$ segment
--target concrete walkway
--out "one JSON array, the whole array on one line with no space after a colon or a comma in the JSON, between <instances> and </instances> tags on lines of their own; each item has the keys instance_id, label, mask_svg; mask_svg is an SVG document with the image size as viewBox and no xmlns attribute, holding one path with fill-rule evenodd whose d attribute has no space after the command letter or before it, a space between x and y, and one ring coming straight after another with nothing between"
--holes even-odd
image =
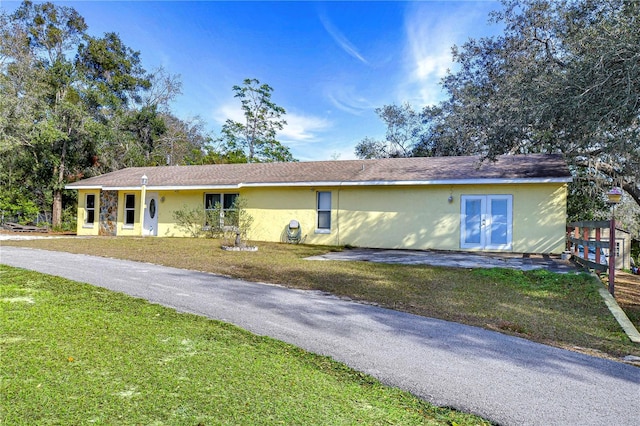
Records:
<instances>
[{"instance_id":1,"label":"concrete walkway","mask_svg":"<svg viewBox=\"0 0 640 426\"><path fill-rule=\"evenodd\" d=\"M441 266L465 268L492 268L496 267L513 269L530 270L544 269L558 273L569 273L578 271L574 264L569 261L561 260L559 256L554 255L501 253L481 253L427 250L429 251L374 249L348 249L338 252L330 252L322 255L309 257L309 260L367 261L383 263L420 264L436 266Z\"/></svg>"},{"instance_id":2,"label":"concrete walkway","mask_svg":"<svg viewBox=\"0 0 640 426\"><path fill-rule=\"evenodd\" d=\"M502 425L638 425L640 409L640 368L551 347L477 328L346 301L323 293L290 289L272 285L245 282L216 275L135 262L73 254L3 246L0 252L0 263L34 270L92 284L139 297L177 309L232 323L257 334L270 336L313 352L330 356L358 370L375 376L384 383L404 389L430 402L478 414Z\"/></svg>"}]
</instances>

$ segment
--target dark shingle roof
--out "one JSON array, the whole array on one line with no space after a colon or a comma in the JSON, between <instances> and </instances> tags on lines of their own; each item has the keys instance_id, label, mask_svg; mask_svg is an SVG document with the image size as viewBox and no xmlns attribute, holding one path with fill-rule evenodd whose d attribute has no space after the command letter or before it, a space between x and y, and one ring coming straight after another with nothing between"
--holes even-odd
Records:
<instances>
[{"instance_id":1,"label":"dark shingle roof","mask_svg":"<svg viewBox=\"0 0 640 426\"><path fill-rule=\"evenodd\" d=\"M142 175L148 176L148 187L182 187L195 186L199 187L269 185L347 184L440 183L461 183L465 181L519 181L523 179L569 181L571 176L566 163L560 155L526 155L500 156L495 162L489 161L480 162L480 157L475 156L455 157L426 157L335 161L201 165L195 166L170 166L129 168L86 179L67 185L69 189L88 187L116 188L127 187L139 187Z\"/></svg>"}]
</instances>

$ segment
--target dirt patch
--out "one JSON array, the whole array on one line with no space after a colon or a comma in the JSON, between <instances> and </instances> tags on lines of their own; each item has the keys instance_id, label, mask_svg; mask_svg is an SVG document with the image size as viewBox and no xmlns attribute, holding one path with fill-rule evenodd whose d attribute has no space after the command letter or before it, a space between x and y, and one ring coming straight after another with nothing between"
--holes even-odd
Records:
<instances>
[{"instance_id":1,"label":"dirt patch","mask_svg":"<svg viewBox=\"0 0 640 426\"><path fill-rule=\"evenodd\" d=\"M624 311L632 322L637 328L640 328L640 275L634 275L620 271L616 271L615 298L619 305Z\"/></svg>"},{"instance_id":2,"label":"dirt patch","mask_svg":"<svg viewBox=\"0 0 640 426\"><path fill-rule=\"evenodd\" d=\"M76 235L76 231L66 231L56 232L52 231L42 232L32 232L34 231L24 232L14 231L0 228L0 235L9 235L16 236L14 235L40 236L71 236Z\"/></svg>"},{"instance_id":3,"label":"dirt patch","mask_svg":"<svg viewBox=\"0 0 640 426\"><path fill-rule=\"evenodd\" d=\"M17 241L24 240L51 239L68 238L77 236L74 231L74 233L66 232L20 232L5 230L0 230L0 242L4 243L4 242L13 240Z\"/></svg>"},{"instance_id":4,"label":"dirt patch","mask_svg":"<svg viewBox=\"0 0 640 426\"><path fill-rule=\"evenodd\" d=\"M0 235L27 235L42 236L46 236L51 235L47 232L20 232L8 230L1 228L0 229Z\"/></svg>"}]
</instances>

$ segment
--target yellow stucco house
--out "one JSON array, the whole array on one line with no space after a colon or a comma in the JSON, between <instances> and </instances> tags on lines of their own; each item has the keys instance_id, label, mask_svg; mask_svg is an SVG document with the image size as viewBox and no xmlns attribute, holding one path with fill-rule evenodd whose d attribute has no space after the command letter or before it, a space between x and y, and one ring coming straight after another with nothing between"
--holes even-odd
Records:
<instances>
[{"instance_id":1,"label":"yellow stucco house","mask_svg":"<svg viewBox=\"0 0 640 426\"><path fill-rule=\"evenodd\" d=\"M402 158L387 159L281 163L234 164L129 168L71 183L65 188L79 191L77 235L101 235L179 237L186 236L173 222L173 212L186 206L208 209L217 201L227 210L239 194L247 200L247 211L255 218L248 239L255 241L284 241L292 221L298 222L301 240L308 244L344 245L377 248L501 251L528 253L561 253L565 245L567 183L571 181L570 171L560 155L503 155L494 162L480 162L479 157Z\"/></svg>"}]
</instances>

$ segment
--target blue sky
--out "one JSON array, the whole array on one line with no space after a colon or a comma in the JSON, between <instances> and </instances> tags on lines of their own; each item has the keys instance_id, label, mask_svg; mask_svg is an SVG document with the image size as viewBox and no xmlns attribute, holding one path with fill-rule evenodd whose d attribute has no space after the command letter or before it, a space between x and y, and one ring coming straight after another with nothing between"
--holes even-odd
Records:
<instances>
[{"instance_id":1,"label":"blue sky","mask_svg":"<svg viewBox=\"0 0 640 426\"><path fill-rule=\"evenodd\" d=\"M348 2L334 1L326 2L112 1L64 1L56 4L74 7L85 19L90 34L97 36L110 31L118 33L127 46L140 52L144 68L150 71L162 65L169 73L181 75L183 93L171 106L180 118L201 117L214 137L218 135L222 123L228 118L242 121L239 101L233 98L232 85L241 84L245 78L255 78L273 87L272 100L287 111L286 118L288 124L278 137L300 161L354 158L354 146L365 137L383 137L385 128L373 110L386 104L409 102L417 108L437 102L442 96L438 83L448 68L452 68L450 49L453 44L461 44L469 38L496 34L498 28L488 23L488 13L500 7L497 1ZM20 2L0 0L0 7L9 13L15 10Z\"/></svg>"}]
</instances>

